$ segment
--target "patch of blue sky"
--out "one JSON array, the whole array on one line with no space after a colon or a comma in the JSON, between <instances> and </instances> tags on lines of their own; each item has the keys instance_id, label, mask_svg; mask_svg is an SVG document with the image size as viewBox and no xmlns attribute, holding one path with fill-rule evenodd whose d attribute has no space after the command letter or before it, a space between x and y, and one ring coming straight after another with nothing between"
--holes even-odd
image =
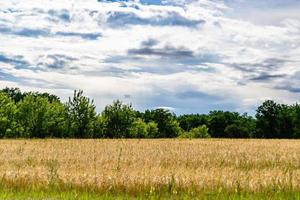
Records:
<instances>
[{"instance_id":1,"label":"patch of blue sky","mask_svg":"<svg viewBox=\"0 0 300 200\"><path fill-rule=\"evenodd\" d=\"M160 0L140 0L141 3L149 5L161 5L162 3L162 1Z\"/></svg>"}]
</instances>

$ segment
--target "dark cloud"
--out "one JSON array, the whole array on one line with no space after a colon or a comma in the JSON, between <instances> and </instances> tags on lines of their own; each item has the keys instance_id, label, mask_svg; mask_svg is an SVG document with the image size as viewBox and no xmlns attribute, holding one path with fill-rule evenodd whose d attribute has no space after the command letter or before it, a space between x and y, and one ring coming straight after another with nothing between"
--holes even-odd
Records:
<instances>
[{"instance_id":1,"label":"dark cloud","mask_svg":"<svg viewBox=\"0 0 300 200\"><path fill-rule=\"evenodd\" d=\"M109 16L107 20L108 24L114 27L124 27L124 25L142 25L163 26L181 26L192 27L196 27L205 23L205 21L203 20L193 20L186 18L175 12L168 12L167 16L157 16L149 18L142 18L133 13L127 12L129 13L121 12L109 12L108 14Z\"/></svg>"},{"instance_id":2,"label":"dark cloud","mask_svg":"<svg viewBox=\"0 0 300 200\"><path fill-rule=\"evenodd\" d=\"M205 100L203 99L208 100L215 100L220 99L220 98L216 96L210 95L206 93L194 90L187 90L189 91L180 92L176 94L176 98L177 97L181 99L198 99Z\"/></svg>"},{"instance_id":3,"label":"dark cloud","mask_svg":"<svg viewBox=\"0 0 300 200\"><path fill-rule=\"evenodd\" d=\"M12 28L2 27L0 25L0 34L8 34L26 37L35 37L33 38L40 37L53 37L57 36L70 37L81 37L82 39L91 40L97 40L97 38L102 36L102 34L100 33L94 32L96 33L89 33L69 32L61 32L51 33L50 30L44 29L38 29L22 28L10 29Z\"/></svg>"},{"instance_id":4,"label":"dark cloud","mask_svg":"<svg viewBox=\"0 0 300 200\"><path fill-rule=\"evenodd\" d=\"M142 42L141 43L140 48L130 49L127 52L127 57L133 58L136 59L141 56L154 56L164 60L168 59L167 61L173 65L174 64L173 62L184 65L188 66L197 65L205 63L220 63L220 59L222 59L217 54L205 53L201 53L201 54L194 52L193 51L182 46L180 47L175 47L169 44L160 48L156 47L155 46L160 43L158 40L151 38Z\"/></svg>"},{"instance_id":5,"label":"dark cloud","mask_svg":"<svg viewBox=\"0 0 300 200\"><path fill-rule=\"evenodd\" d=\"M265 61L260 64L262 67L270 68L268 69L276 68L286 63L287 62L289 61L287 60L276 58L270 58L265 60L263 60Z\"/></svg>"},{"instance_id":6,"label":"dark cloud","mask_svg":"<svg viewBox=\"0 0 300 200\"><path fill-rule=\"evenodd\" d=\"M285 77L287 78L283 80L279 84L274 87L276 89L284 90L288 91L292 93L300 93L299 80L300 82L300 71L298 71L293 74L289 76Z\"/></svg>"},{"instance_id":7,"label":"dark cloud","mask_svg":"<svg viewBox=\"0 0 300 200\"><path fill-rule=\"evenodd\" d=\"M100 72L105 75L109 74L113 76L122 76L129 75L133 73L148 73L164 75L169 74L189 71L206 72L213 72L216 70L211 66L207 65L207 63L218 63L220 59L218 55L206 53L200 55L195 53L191 50L187 49L184 47L174 47L170 45L165 46L161 48L155 47L160 42L157 40L151 38L142 42L141 43L140 48L133 49L129 49L126 56L113 56L106 59L102 62L105 63L122 65L125 66L121 68L117 67L112 67ZM139 66L139 68L131 69L126 70L126 67L124 63L135 63L135 66ZM151 56L151 59L145 59L144 56Z\"/></svg>"},{"instance_id":8,"label":"dark cloud","mask_svg":"<svg viewBox=\"0 0 300 200\"><path fill-rule=\"evenodd\" d=\"M266 71L266 73L270 70L275 70L283 65L288 62L290 62L289 60L274 58L268 58L270 59L265 59L264 61L256 63L223 63L238 70L245 72L249 72Z\"/></svg>"},{"instance_id":9,"label":"dark cloud","mask_svg":"<svg viewBox=\"0 0 300 200\"><path fill-rule=\"evenodd\" d=\"M116 77L120 77L127 78L131 76L133 72L134 73L137 73L142 71L138 69L127 69L115 67L109 67L109 68L102 70L93 71L85 72L86 75L94 75L103 76Z\"/></svg>"},{"instance_id":10,"label":"dark cloud","mask_svg":"<svg viewBox=\"0 0 300 200\"><path fill-rule=\"evenodd\" d=\"M72 61L75 61L79 59L75 58L59 54L56 54L44 56L40 56L38 60L40 60L40 62L36 62L33 64L25 60L23 56L18 56L20 55L14 56L10 56L4 55L0 53L0 64L3 63L7 63L15 67L15 69L29 69L33 71L42 70L48 70L69 69L74 69L74 67L71 67Z\"/></svg>"},{"instance_id":11,"label":"dark cloud","mask_svg":"<svg viewBox=\"0 0 300 200\"><path fill-rule=\"evenodd\" d=\"M255 77L251 78L250 79L250 80L255 81L270 81L274 79L283 78L287 76L283 74L276 74L274 75L266 73L263 73Z\"/></svg>"},{"instance_id":12,"label":"dark cloud","mask_svg":"<svg viewBox=\"0 0 300 200\"><path fill-rule=\"evenodd\" d=\"M127 94L125 94L124 97L126 99L130 99L131 97L131 95Z\"/></svg>"},{"instance_id":13,"label":"dark cloud","mask_svg":"<svg viewBox=\"0 0 300 200\"><path fill-rule=\"evenodd\" d=\"M183 48L178 48L170 46L166 46L163 48L158 48L144 47L142 46L141 48L137 49L132 49L128 50L128 54L131 55L153 56L166 57L170 57L178 59L183 58L185 58L190 57L188 58L194 57L193 52L193 51Z\"/></svg>"},{"instance_id":14,"label":"dark cloud","mask_svg":"<svg viewBox=\"0 0 300 200\"><path fill-rule=\"evenodd\" d=\"M75 61L79 59L75 58L74 58L67 56L59 54L54 54L52 55L48 55L45 57L40 57L41 62L37 63L37 67L38 66L44 69L45 69L45 67L49 69L70 69L70 65L72 61Z\"/></svg>"},{"instance_id":15,"label":"dark cloud","mask_svg":"<svg viewBox=\"0 0 300 200\"><path fill-rule=\"evenodd\" d=\"M280 86L276 86L275 89L285 90L290 92L293 93L300 93L300 87L296 87L288 85L284 85Z\"/></svg>"},{"instance_id":16,"label":"dark cloud","mask_svg":"<svg viewBox=\"0 0 300 200\"><path fill-rule=\"evenodd\" d=\"M74 37L81 37L82 39L93 40L97 40L99 36L100 37L103 35L100 33L86 33L70 32L57 32L54 34L59 36Z\"/></svg>"},{"instance_id":17,"label":"dark cloud","mask_svg":"<svg viewBox=\"0 0 300 200\"><path fill-rule=\"evenodd\" d=\"M149 38L151 39L146 40L141 43L141 46L146 47L152 47L160 43L159 42L159 41L155 39Z\"/></svg>"},{"instance_id":18,"label":"dark cloud","mask_svg":"<svg viewBox=\"0 0 300 200\"><path fill-rule=\"evenodd\" d=\"M216 70L214 68L203 63L204 60L201 59L201 57L197 57L185 58L181 60L161 58L155 59L155 58L148 60L146 60L140 57L130 56L114 56L104 60L103 63L107 63L112 64L112 66L103 70L95 72L92 72L92 74L96 74L102 76L125 77L131 76L138 73L147 73L165 75L183 72L193 71L194 72L201 72L212 73ZM134 69L126 68L127 64L125 63L135 63L134 65L139 67ZM119 66L124 66L122 67L116 67L115 63Z\"/></svg>"},{"instance_id":19,"label":"dark cloud","mask_svg":"<svg viewBox=\"0 0 300 200\"><path fill-rule=\"evenodd\" d=\"M22 11L18 9L13 8L9 8L3 9L0 8L0 12L7 13L21 13Z\"/></svg>"},{"instance_id":20,"label":"dark cloud","mask_svg":"<svg viewBox=\"0 0 300 200\"><path fill-rule=\"evenodd\" d=\"M52 17L49 19L55 20L53 21L57 21L70 22L71 21L71 17L69 11L65 9L59 10L52 10L52 9L48 11L48 14Z\"/></svg>"},{"instance_id":21,"label":"dark cloud","mask_svg":"<svg viewBox=\"0 0 300 200\"><path fill-rule=\"evenodd\" d=\"M254 63L233 63L235 64L222 63L224 64L238 70L242 71L244 75L244 78L238 81L237 84L240 85L247 85L249 81L262 82L271 82L278 79L286 79L288 75L284 74L280 74L276 73L278 69L285 65L286 63L293 62L293 61L287 59L279 58L269 58L260 62ZM276 87L275 89L281 89Z\"/></svg>"},{"instance_id":22,"label":"dark cloud","mask_svg":"<svg viewBox=\"0 0 300 200\"><path fill-rule=\"evenodd\" d=\"M23 56L7 56L0 53L0 64L1 62L3 63L7 63L12 65L17 69L25 68L29 66L30 64L26 61L24 60Z\"/></svg>"},{"instance_id":23,"label":"dark cloud","mask_svg":"<svg viewBox=\"0 0 300 200\"><path fill-rule=\"evenodd\" d=\"M161 48L155 47L160 42L154 39L150 39L142 42L140 48L129 49L127 53L127 58L132 58L137 60L137 58L141 59L141 56L153 56L152 64L155 61L161 64L161 66L166 67L166 65L171 65L176 71L176 65L180 65L182 70L187 69L191 69L198 70L200 65L204 65L207 63L219 63L221 59L217 54L204 53L200 54L193 51L184 47L175 47L171 45L167 45ZM171 68L169 72L173 70ZM201 67L203 71L203 67Z\"/></svg>"},{"instance_id":24,"label":"dark cloud","mask_svg":"<svg viewBox=\"0 0 300 200\"><path fill-rule=\"evenodd\" d=\"M26 37L30 37L49 36L50 33L49 30L33 29L28 28L14 29L9 28L5 27L0 27L0 34L8 34L22 36Z\"/></svg>"},{"instance_id":25,"label":"dark cloud","mask_svg":"<svg viewBox=\"0 0 300 200\"><path fill-rule=\"evenodd\" d=\"M14 74L7 71L4 71L1 67L1 60L0 62L0 80L3 81L8 81L16 83L22 86L26 85L27 86L35 87L39 88L43 88L62 89L66 89L66 86L60 84L54 83L52 83L46 80L42 80L39 78L28 78L19 76L15 76ZM33 71L35 71L34 69Z\"/></svg>"}]
</instances>

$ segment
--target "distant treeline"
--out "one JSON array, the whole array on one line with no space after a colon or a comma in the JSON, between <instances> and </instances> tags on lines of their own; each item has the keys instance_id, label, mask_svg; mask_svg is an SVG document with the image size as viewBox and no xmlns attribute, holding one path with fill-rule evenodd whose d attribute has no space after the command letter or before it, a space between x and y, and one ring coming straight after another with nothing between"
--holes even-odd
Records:
<instances>
[{"instance_id":1,"label":"distant treeline","mask_svg":"<svg viewBox=\"0 0 300 200\"><path fill-rule=\"evenodd\" d=\"M93 101L83 95L83 91L74 91L73 97L70 97L68 102L62 103L59 97L48 93L30 92L22 92L17 88L5 88L0 91L0 138L108 138L173 138L177 137L186 138L205 138L209 137L224 138L300 138L300 104L290 105L278 104L271 100L265 101L262 105L257 108L255 118L244 114L240 114L236 112L220 111L212 111L207 114L192 114L177 116L168 110L162 109L147 110L143 112L134 110L131 105L124 104L118 100L105 107L101 113L97 113Z\"/></svg>"}]
</instances>

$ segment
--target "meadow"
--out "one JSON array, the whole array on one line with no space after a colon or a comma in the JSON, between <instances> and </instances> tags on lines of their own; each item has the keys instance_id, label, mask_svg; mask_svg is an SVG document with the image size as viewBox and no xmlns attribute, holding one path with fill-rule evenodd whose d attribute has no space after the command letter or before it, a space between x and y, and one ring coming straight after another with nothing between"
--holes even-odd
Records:
<instances>
[{"instance_id":1,"label":"meadow","mask_svg":"<svg viewBox=\"0 0 300 200\"><path fill-rule=\"evenodd\" d=\"M249 140L227 139L175 139L141 140L135 139L127 140L123 139L113 140L96 139L84 140L71 139L65 140L57 139L23 140L0 140L0 199L19 199L47 197L56 199L91 199L140 198L159 199L163 198L184 199L196 198L205 199L223 198L232 199L260 199L264 198L281 199L300 199L300 143L296 140Z\"/></svg>"}]
</instances>

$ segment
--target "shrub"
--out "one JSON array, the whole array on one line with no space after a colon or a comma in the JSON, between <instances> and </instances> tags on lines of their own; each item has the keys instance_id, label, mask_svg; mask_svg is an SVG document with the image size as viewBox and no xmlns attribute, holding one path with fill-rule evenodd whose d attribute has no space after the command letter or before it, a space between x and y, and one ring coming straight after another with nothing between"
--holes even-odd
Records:
<instances>
[{"instance_id":1,"label":"shrub","mask_svg":"<svg viewBox=\"0 0 300 200\"><path fill-rule=\"evenodd\" d=\"M147 129L147 125L141 118L137 118L133 123L131 131L131 137L136 138L146 138L148 135Z\"/></svg>"},{"instance_id":2,"label":"shrub","mask_svg":"<svg viewBox=\"0 0 300 200\"><path fill-rule=\"evenodd\" d=\"M233 138L248 138L250 137L249 132L249 130L245 127L241 125L233 124L231 125L230 125L226 127L224 132L225 132L228 137Z\"/></svg>"},{"instance_id":3,"label":"shrub","mask_svg":"<svg viewBox=\"0 0 300 200\"><path fill-rule=\"evenodd\" d=\"M152 121L151 120L148 124L147 122L147 128L148 138L158 138L159 130L157 126L157 123L156 123Z\"/></svg>"},{"instance_id":4,"label":"shrub","mask_svg":"<svg viewBox=\"0 0 300 200\"><path fill-rule=\"evenodd\" d=\"M165 109L159 108L160 109L150 110L146 110L143 118L145 122L147 122L154 121L157 125L158 130L158 134L154 137L157 138L174 138L181 134L181 129L174 113L169 112L171 111Z\"/></svg>"},{"instance_id":5,"label":"shrub","mask_svg":"<svg viewBox=\"0 0 300 200\"><path fill-rule=\"evenodd\" d=\"M210 136L208 132L208 127L207 129L206 125L202 125L196 128L191 129L189 132L185 132L178 137L182 138L210 138Z\"/></svg>"}]
</instances>

